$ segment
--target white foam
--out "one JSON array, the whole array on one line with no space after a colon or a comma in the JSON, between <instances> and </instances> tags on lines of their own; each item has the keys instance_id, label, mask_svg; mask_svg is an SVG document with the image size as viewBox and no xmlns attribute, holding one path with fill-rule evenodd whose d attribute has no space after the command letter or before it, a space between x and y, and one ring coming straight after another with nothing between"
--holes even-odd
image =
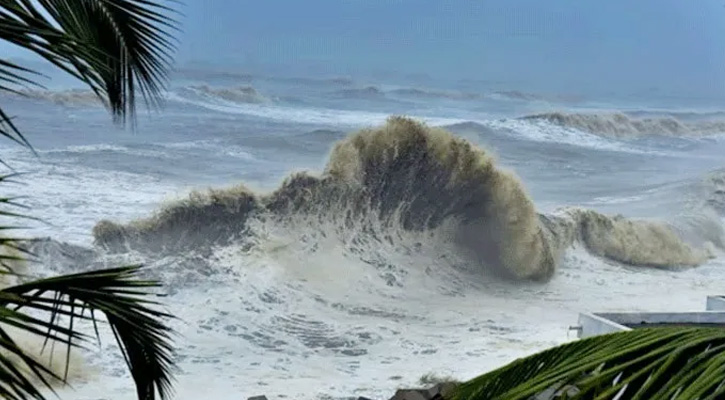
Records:
<instances>
[{"instance_id":1,"label":"white foam","mask_svg":"<svg viewBox=\"0 0 725 400\"><path fill-rule=\"evenodd\" d=\"M390 114L361 111L338 110L317 108L297 108L271 105L249 104L239 104L220 100L213 102L193 100L171 92L168 96L171 100L194 105L219 112L248 115L278 121L311 124L341 125L351 127L378 125L384 123ZM429 117L416 117L432 125L447 125L464 122L460 119Z\"/></svg>"},{"instance_id":2,"label":"white foam","mask_svg":"<svg viewBox=\"0 0 725 400\"><path fill-rule=\"evenodd\" d=\"M246 161L253 161L257 160L251 150L245 147L226 144L216 139L206 139L204 140L199 140L170 143L160 143L159 145L167 148L176 149L199 149L210 150L217 154L221 154L242 159Z\"/></svg>"},{"instance_id":3,"label":"white foam","mask_svg":"<svg viewBox=\"0 0 725 400\"><path fill-rule=\"evenodd\" d=\"M513 119L506 119L504 120L489 121L484 124L496 129L501 129L510 130L516 136L539 142L553 142L604 150L608 150L641 154L665 154L665 153L637 148L630 144L615 140L601 137L574 129L562 127L543 121L529 121Z\"/></svg>"},{"instance_id":4,"label":"white foam","mask_svg":"<svg viewBox=\"0 0 725 400\"><path fill-rule=\"evenodd\" d=\"M51 235L60 240L78 243L89 244L91 239L90 230L101 219L106 218L110 215L125 220L138 217L149 212L165 197L180 194L182 189L148 176L144 175L84 167L69 160L62 162L45 163L41 156L40 162L25 151L8 152L2 159L17 171L26 175L14 179L21 184L15 185L4 185L6 191L11 192L13 196L25 196L20 202L30 207L30 214L43 220L48 224L24 221L23 225L32 228L32 236L44 236Z\"/></svg>"},{"instance_id":5,"label":"white foam","mask_svg":"<svg viewBox=\"0 0 725 400\"><path fill-rule=\"evenodd\" d=\"M124 146L101 143L102 144L68 146L63 148L58 148L38 151L39 154L73 153L78 154L99 153L106 152L121 153L136 156L171 159L179 157L167 152L159 151L148 149L132 148Z\"/></svg>"},{"instance_id":6,"label":"white foam","mask_svg":"<svg viewBox=\"0 0 725 400\"><path fill-rule=\"evenodd\" d=\"M436 240L419 240L413 236L392 246L383 242L375 246L376 252L362 255L369 262L361 262L358 255L345 251L332 236L319 234L335 230L321 225L316 232L271 225L262 228L253 248L230 246L204 258L215 260L211 273L194 265L185 271L165 258L152 266L176 281L175 294L164 299L170 311L181 319L172 323L180 334L176 342L180 359L176 387L177 399L246 397L265 393L270 399L317 399L327 396L339 397L360 396L387 398L399 387L414 386L422 375L432 372L464 380L533 352L573 339L567 327L576 324L578 312L608 310L702 310L705 295L718 293L725 269L720 259L690 271L674 272L628 267L601 260L579 249L572 249L551 282L544 285L509 285L490 281L456 270L457 258L446 248L439 248ZM104 330L103 347L87 360L100 374L99 379L60 392L61 396L89 400L104 397L121 400L134 398L131 379L123 372L123 361L109 344L114 342L110 333ZM124 198L115 195L93 205L93 213L120 216L132 213ZM41 205L69 224L74 222L69 209L48 209L53 206L50 201ZM128 190L129 183L140 183L133 175L117 175L118 190ZM383 274L387 265L398 284L389 285ZM95 173L78 169L82 181L88 182ZM417 242L428 244L415 251Z\"/></svg>"},{"instance_id":7,"label":"white foam","mask_svg":"<svg viewBox=\"0 0 725 400\"><path fill-rule=\"evenodd\" d=\"M344 256L330 241L314 256L302 242L279 232L261 240L278 250L270 256L243 254L240 249L216 255L220 257L219 268L235 271L227 284L202 283L167 299L171 311L184 320L175 327L180 331L179 352L182 358L176 399L246 397L265 393L270 399L291 398L305 400L331 396L336 397L365 396L375 398L390 397L397 387L417 385L417 379L430 372L466 379L535 351L573 339L567 328L577 323L577 312L607 310L702 310L706 294L717 293L723 265L715 263L680 273L629 268L604 262L576 249L568 253L566 262L552 282L541 286L511 286L481 282L453 295L445 295L440 289L449 285L439 273L450 260L435 259L429 256L442 249L431 249L409 261L404 287L388 286L371 272L370 266ZM121 400L133 398L130 379L107 377L79 388L72 398L91 399L101 395ZM349 344L330 348L305 345L305 332L338 339ZM109 371L119 367L121 361L111 354L100 355L97 364ZM400 316L361 315L349 312L359 306ZM394 260L401 261L400 255L388 254ZM448 269L447 277L454 278L456 273ZM362 348L367 353L354 356Z\"/></svg>"}]
</instances>

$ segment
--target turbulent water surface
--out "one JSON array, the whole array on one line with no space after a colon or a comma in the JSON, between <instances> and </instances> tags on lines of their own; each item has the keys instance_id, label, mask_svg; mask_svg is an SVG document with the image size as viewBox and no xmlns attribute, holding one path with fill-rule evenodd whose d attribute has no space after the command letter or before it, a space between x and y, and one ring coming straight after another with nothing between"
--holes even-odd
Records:
<instances>
[{"instance_id":1,"label":"turbulent water surface","mask_svg":"<svg viewBox=\"0 0 725 400\"><path fill-rule=\"evenodd\" d=\"M389 395L395 388L412 384L427 372L466 379L534 351L574 338L568 331L580 311L703 309L705 295L718 293L723 277L725 171L723 163L725 116L722 111L589 103L512 91L478 93L444 89L358 83L349 79L257 79L242 75L215 76L199 74L176 80L163 112L140 119L138 132L114 129L100 104L87 92L75 90L34 91L1 99L36 147L37 155L3 142L3 161L27 175L19 186L5 186L5 192L29 196L24 202L49 223L36 225L26 234L41 238L33 247L45 263L35 270L40 276L139 261L149 265L148 274L165 282L166 305L179 319L171 323L178 332L177 399L244 397L264 393L270 398L306 399ZM112 335L106 331L102 346L73 359L72 389L63 389L60 395L80 399L132 399L134 394L120 354L114 350Z\"/></svg>"}]
</instances>

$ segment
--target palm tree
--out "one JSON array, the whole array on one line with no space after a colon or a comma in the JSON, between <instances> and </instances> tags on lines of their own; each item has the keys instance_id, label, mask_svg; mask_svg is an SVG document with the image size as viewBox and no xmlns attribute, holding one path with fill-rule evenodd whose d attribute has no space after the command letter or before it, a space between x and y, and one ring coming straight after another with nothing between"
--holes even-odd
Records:
<instances>
[{"instance_id":1,"label":"palm tree","mask_svg":"<svg viewBox=\"0 0 725 400\"><path fill-rule=\"evenodd\" d=\"M665 327L654 327L591 337L562 345L513 362L501 368L475 378L458 386L448 398L452 400L502 400L595 399L599 400L620 399L725 399L725 331L721 328Z\"/></svg>"},{"instance_id":2,"label":"palm tree","mask_svg":"<svg viewBox=\"0 0 725 400\"><path fill-rule=\"evenodd\" d=\"M98 338L97 315L102 314L115 336L135 383L139 399L169 398L171 387L172 350L171 331L164 321L171 316L156 309L158 304L147 298L159 283L138 278L141 266L128 266L31 281L22 276L24 283L0 289L0 397L16 400L43 399L42 387L50 388L54 381L67 382L68 359L64 374L56 373L28 353L9 333L11 328L27 334L40 335L51 342L65 344L68 352L92 337L78 331L78 320L91 320ZM0 39L28 50L86 84L103 101L117 123L135 122L136 99L140 97L148 107L158 106L167 77L174 45L171 33L178 27L171 8L154 0L0 0ZM22 95L24 88L35 86L40 74L9 60L0 58L0 90ZM12 264L32 256L22 239L8 236L0 238L0 274L19 276ZM0 135L33 149L12 118L0 106ZM25 216L7 207L19 207L12 197L0 197L0 204L6 207L0 212L3 218L21 218ZM0 225L0 231L7 234L13 227ZM0 182L7 182L12 176L0 176Z\"/></svg>"}]
</instances>

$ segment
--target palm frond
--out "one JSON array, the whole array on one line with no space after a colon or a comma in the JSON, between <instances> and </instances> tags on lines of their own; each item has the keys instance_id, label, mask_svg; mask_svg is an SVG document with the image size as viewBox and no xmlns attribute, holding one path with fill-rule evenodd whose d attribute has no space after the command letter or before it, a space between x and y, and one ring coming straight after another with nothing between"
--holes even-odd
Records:
<instances>
[{"instance_id":1,"label":"palm frond","mask_svg":"<svg viewBox=\"0 0 725 400\"><path fill-rule=\"evenodd\" d=\"M26 68L11 62L0 59L0 91L5 91L17 94L21 94L17 89L24 86L31 86L35 85L31 79L23 75L38 74ZM22 135L13 122L11 117L0 108L0 135L5 137L25 146L30 147L29 143L26 138ZM0 38L2 38L3 30L1 16L0 19Z\"/></svg>"},{"instance_id":2,"label":"palm frond","mask_svg":"<svg viewBox=\"0 0 725 400\"><path fill-rule=\"evenodd\" d=\"M161 92L165 87L175 46L173 32L178 31L178 22L173 18L175 11L159 1L138 0L4 0L0 4L0 38L37 54L55 66L82 81L108 106L116 122L135 121L136 100L139 95L149 107L160 106ZM41 86L31 77L37 73L9 61L0 59L0 91L17 92L17 86ZM0 108L0 134L26 146L31 147L9 115ZM178 3L173 0L165 0L169 3Z\"/></svg>"},{"instance_id":3,"label":"palm frond","mask_svg":"<svg viewBox=\"0 0 725 400\"><path fill-rule=\"evenodd\" d=\"M667 327L657 327L597 336L562 345L513 362L506 366L473 379L460 385L451 397L456 400L504 399L508 400L577 398L582 399L713 399L725 397L725 330L717 328Z\"/></svg>"},{"instance_id":4,"label":"palm frond","mask_svg":"<svg viewBox=\"0 0 725 400\"><path fill-rule=\"evenodd\" d=\"M88 340L88 336L77 333L76 320L92 320L99 341L96 312L102 313L115 336L136 385L138 399L143 400L155 400L157 392L161 399L167 399L171 393L173 359L172 354L171 330L163 321L172 316L156 309L159 304L144 297L150 289L159 286L157 282L138 279L139 266L128 266L49 278L26 283L0 290L0 321L31 333L40 334L55 341L66 344L70 348ZM0 354L0 387L3 383L7 390L16 393L14 399L25 399L27 395L39 400L44 398L22 374L10 368L19 368ZM3 341L3 332L0 328L0 347L22 358L29 371L50 388L49 379L66 379L52 373L36 361L30 359L9 339ZM39 312L47 313L50 317L47 321L33 316ZM9 381L2 381L3 374L14 378Z\"/></svg>"},{"instance_id":5,"label":"palm frond","mask_svg":"<svg viewBox=\"0 0 725 400\"><path fill-rule=\"evenodd\" d=\"M170 18L171 8L159 3L145 0L37 0L72 41L71 48L76 52L73 56L73 66L89 85L106 100L116 120L126 122L126 116L133 117L138 90L147 105L156 106L165 85L173 51L175 47L171 33L178 29L176 22Z\"/></svg>"},{"instance_id":6,"label":"palm frond","mask_svg":"<svg viewBox=\"0 0 725 400\"><path fill-rule=\"evenodd\" d=\"M65 378L58 375L41 362L33 357L9 335L5 327L0 327L0 347L4 352L0 353L0 396L14 400L32 398L40 400L45 399L34 382L33 378L52 390L51 383L65 380ZM76 342L84 336L72 330L59 326L55 327L45 321L31 317L12 309L0 307L0 319L4 325L17 328L28 334L32 334L62 343L66 343L69 347L76 346ZM42 330L43 327L48 327L47 331Z\"/></svg>"},{"instance_id":7,"label":"palm frond","mask_svg":"<svg viewBox=\"0 0 725 400\"><path fill-rule=\"evenodd\" d=\"M33 254L27 250L26 239L9 234L13 231L26 228L15 224L7 224L10 220L15 221L19 220L34 221L42 221L21 211L29 208L18 202L18 198L0 195L0 218L4 220L0 224L0 275L11 274L16 276L21 275L21 271L17 270L14 265L21 264L34 258ZM17 183L15 178L23 174L13 173L11 174L0 175L0 184Z\"/></svg>"}]
</instances>

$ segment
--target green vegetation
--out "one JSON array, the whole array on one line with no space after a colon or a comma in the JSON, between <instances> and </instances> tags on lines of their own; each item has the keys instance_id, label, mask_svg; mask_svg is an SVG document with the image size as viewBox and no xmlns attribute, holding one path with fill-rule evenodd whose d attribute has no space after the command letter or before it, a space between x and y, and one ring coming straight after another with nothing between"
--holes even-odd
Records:
<instances>
[{"instance_id":1,"label":"green vegetation","mask_svg":"<svg viewBox=\"0 0 725 400\"><path fill-rule=\"evenodd\" d=\"M20 274L19 267L25 259L32 259L24 240L9 233L16 227L6 222L29 217L17 211L20 206L13 198L2 196L0 214L5 222L0 227L0 274L20 280L21 284L0 289L0 397L11 399L44 399L43 388L51 389L56 383L67 383L70 350L93 338L78 330L78 321L91 320L97 337L99 323L107 323L114 334L136 385L138 399L169 398L172 382L172 354L171 329L164 323L171 316L158 310L158 303L148 299L159 283L138 278L139 266L130 266L36 280L29 279L32 274ZM86 84L103 102L117 123L135 122L136 99L141 98L147 106L159 106L174 48L172 33L177 26L172 9L153 0L5 0L0 3L0 39L26 49ZM53 344L59 343L66 346L65 373L55 372L10 334L11 330L19 331L22 337L39 336ZM0 90L23 95L23 89L42 86L36 83L41 74L0 57ZM0 135L33 149L18 127L16 122L0 107ZM2 183L10 181L11 175L0 177Z\"/></svg>"},{"instance_id":2,"label":"green vegetation","mask_svg":"<svg viewBox=\"0 0 725 400\"><path fill-rule=\"evenodd\" d=\"M719 399L725 397L725 330L717 328L697 328L660 327L642 329L597 336L565 344L513 362L503 367L473 379L460 385L450 400L504 399L508 400L585 399L607 400L612 399Z\"/></svg>"}]
</instances>

